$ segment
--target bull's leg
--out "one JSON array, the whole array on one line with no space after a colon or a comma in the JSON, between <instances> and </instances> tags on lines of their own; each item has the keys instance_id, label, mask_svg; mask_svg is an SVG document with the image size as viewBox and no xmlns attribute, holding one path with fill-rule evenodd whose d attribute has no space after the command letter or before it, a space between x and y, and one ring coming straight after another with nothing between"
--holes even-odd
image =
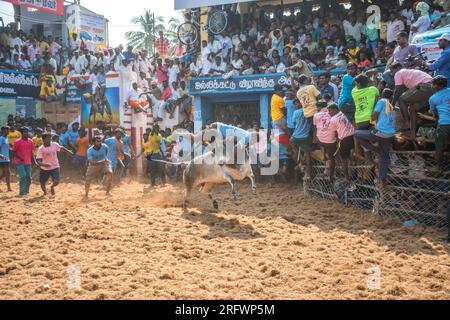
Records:
<instances>
[{"instance_id":1,"label":"bull's leg","mask_svg":"<svg viewBox=\"0 0 450 320\"><path fill-rule=\"evenodd\" d=\"M202 190L203 193L208 193L208 196L209 198L212 202L214 209L218 210L218 202L214 199L213 198L212 194L210 192L212 188L215 185L212 183L207 183L203 185Z\"/></svg>"},{"instance_id":2,"label":"bull's leg","mask_svg":"<svg viewBox=\"0 0 450 320\"><path fill-rule=\"evenodd\" d=\"M234 201L238 200L237 199L237 194L235 186L233 179L229 174L225 172L224 175L224 177L231 186L232 190L231 194Z\"/></svg>"},{"instance_id":3,"label":"bull's leg","mask_svg":"<svg viewBox=\"0 0 450 320\"><path fill-rule=\"evenodd\" d=\"M255 194L256 194L257 187L256 186L255 176L252 171L251 171L249 175L248 176L251 181L252 185L252 193Z\"/></svg>"}]
</instances>

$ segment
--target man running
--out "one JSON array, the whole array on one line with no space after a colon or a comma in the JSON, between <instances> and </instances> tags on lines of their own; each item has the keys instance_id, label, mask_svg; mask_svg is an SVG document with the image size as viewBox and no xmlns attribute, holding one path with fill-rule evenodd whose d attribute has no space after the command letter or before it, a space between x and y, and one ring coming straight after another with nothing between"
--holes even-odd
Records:
<instances>
[{"instance_id":1,"label":"man running","mask_svg":"<svg viewBox=\"0 0 450 320\"><path fill-rule=\"evenodd\" d=\"M7 126L1 128L0 143L0 168L2 172L0 179L1 181L4 177L5 178L7 186L7 191L10 192L12 191L10 184L10 173L9 168L10 164L9 145L9 143L7 137L9 133L10 128Z\"/></svg>"},{"instance_id":2,"label":"man running","mask_svg":"<svg viewBox=\"0 0 450 320\"><path fill-rule=\"evenodd\" d=\"M112 178L112 174L111 161L107 159L108 151L108 146L102 143L102 137L97 135L94 139L94 145L88 149L87 153L88 163L88 167L86 175L85 190L85 199L87 199L89 193L90 187L92 180L104 174L106 183L106 194L111 195Z\"/></svg>"},{"instance_id":3,"label":"man running","mask_svg":"<svg viewBox=\"0 0 450 320\"><path fill-rule=\"evenodd\" d=\"M14 144L13 148L14 156L14 161L16 165L16 169L19 176L19 187L20 191L19 195L22 196L28 195L30 190L31 180L32 162L34 149L34 145L31 139L29 139L29 133L28 128L22 127L20 131L21 133L21 139L17 140Z\"/></svg>"},{"instance_id":4,"label":"man running","mask_svg":"<svg viewBox=\"0 0 450 320\"><path fill-rule=\"evenodd\" d=\"M64 147L62 147L57 143L52 141L52 135L47 133L42 135L43 145L39 148L36 156L36 160L40 169L40 175L39 179L42 190L45 196L47 193L46 184L51 176L52 179L51 194L55 196L55 187L59 184L60 180L60 165L58 159L57 153L62 150L67 152L73 154L72 152Z\"/></svg>"}]
</instances>

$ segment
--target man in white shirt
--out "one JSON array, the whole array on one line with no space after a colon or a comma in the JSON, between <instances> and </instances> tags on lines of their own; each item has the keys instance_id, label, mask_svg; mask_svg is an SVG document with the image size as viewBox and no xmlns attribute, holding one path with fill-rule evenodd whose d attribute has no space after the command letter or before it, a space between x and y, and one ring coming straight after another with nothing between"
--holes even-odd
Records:
<instances>
[{"instance_id":1,"label":"man in white shirt","mask_svg":"<svg viewBox=\"0 0 450 320\"><path fill-rule=\"evenodd\" d=\"M79 38L77 33L73 33L71 39L70 37L70 42L69 44L70 48L72 51L76 51L80 50L81 43L81 39Z\"/></svg>"},{"instance_id":2,"label":"man in white shirt","mask_svg":"<svg viewBox=\"0 0 450 320\"><path fill-rule=\"evenodd\" d=\"M226 80L227 80L236 76L239 76L239 72L235 69L233 65L231 63L227 65L227 69L225 74L221 77Z\"/></svg>"},{"instance_id":3,"label":"man in white shirt","mask_svg":"<svg viewBox=\"0 0 450 320\"><path fill-rule=\"evenodd\" d=\"M147 112L145 108L149 105L149 101L141 99L141 94L145 93L139 88L137 83L133 81L132 86L129 90L126 95L124 104L126 108L129 106L134 109L143 112Z\"/></svg>"},{"instance_id":4,"label":"man in white shirt","mask_svg":"<svg viewBox=\"0 0 450 320\"><path fill-rule=\"evenodd\" d=\"M274 59L274 66L276 70L276 73L284 73L286 69L286 67L281 61L279 56L275 56Z\"/></svg>"},{"instance_id":5,"label":"man in white shirt","mask_svg":"<svg viewBox=\"0 0 450 320\"><path fill-rule=\"evenodd\" d=\"M351 37L356 40L357 43L359 43L361 39L361 33L362 25L359 21L358 23L355 15L352 15L349 20L344 20L343 23L344 30L346 37L347 38Z\"/></svg>"},{"instance_id":6,"label":"man in white shirt","mask_svg":"<svg viewBox=\"0 0 450 320\"><path fill-rule=\"evenodd\" d=\"M221 53L222 49L222 45L219 40L215 39L213 35L209 35L208 38L208 44L207 46L211 53L213 53L214 56Z\"/></svg>"},{"instance_id":7,"label":"man in white shirt","mask_svg":"<svg viewBox=\"0 0 450 320\"><path fill-rule=\"evenodd\" d=\"M218 37L218 39L222 45L222 49L221 54L222 60L225 60L229 55L233 47L232 41L227 32L225 31L224 31L221 36Z\"/></svg>"},{"instance_id":8,"label":"man in white shirt","mask_svg":"<svg viewBox=\"0 0 450 320\"><path fill-rule=\"evenodd\" d=\"M178 65L175 65L173 60L171 58L169 61L168 74L168 78L169 84L172 84L173 82L177 82L178 78L178 75L180 71ZM173 89L172 87L171 89Z\"/></svg>"},{"instance_id":9,"label":"man in white shirt","mask_svg":"<svg viewBox=\"0 0 450 320\"><path fill-rule=\"evenodd\" d=\"M416 34L429 30L431 25L431 21L428 13L429 9L429 5L427 3L423 2L419 2L416 7L417 14L419 15L418 19L411 25L411 29L409 41L411 41Z\"/></svg>"},{"instance_id":10,"label":"man in white shirt","mask_svg":"<svg viewBox=\"0 0 450 320\"><path fill-rule=\"evenodd\" d=\"M208 75L210 70L212 66L211 57L212 54L210 54L209 58L207 60L203 61L202 60L202 65L201 74L202 76L206 76Z\"/></svg>"},{"instance_id":11,"label":"man in white shirt","mask_svg":"<svg viewBox=\"0 0 450 320\"><path fill-rule=\"evenodd\" d=\"M20 49L23 45L23 41L17 35L16 31L15 30L11 31L11 36L8 40L8 44L12 51L16 45L18 45Z\"/></svg>"},{"instance_id":12,"label":"man in white shirt","mask_svg":"<svg viewBox=\"0 0 450 320\"><path fill-rule=\"evenodd\" d=\"M21 70L27 71L31 70L32 66L29 60L25 59L25 57L22 53L20 61L19 62Z\"/></svg>"},{"instance_id":13,"label":"man in white shirt","mask_svg":"<svg viewBox=\"0 0 450 320\"><path fill-rule=\"evenodd\" d=\"M45 53L44 59L46 63L50 64L54 69L55 70L57 70L57 64L56 60L52 57L50 52L46 52L48 53Z\"/></svg>"},{"instance_id":14,"label":"man in white shirt","mask_svg":"<svg viewBox=\"0 0 450 320\"><path fill-rule=\"evenodd\" d=\"M242 66L243 62L240 58L240 57L239 53L234 53L233 56L233 60L232 58L231 63L235 69L239 72Z\"/></svg>"},{"instance_id":15,"label":"man in white shirt","mask_svg":"<svg viewBox=\"0 0 450 320\"><path fill-rule=\"evenodd\" d=\"M212 76L220 76L224 74L226 70L226 64L223 62L221 57L220 56L216 56L215 58L215 62L211 65L211 70L210 68L209 74Z\"/></svg>"},{"instance_id":16,"label":"man in white shirt","mask_svg":"<svg viewBox=\"0 0 450 320\"><path fill-rule=\"evenodd\" d=\"M89 49L85 49L84 51L84 55L79 58L76 68L76 71L82 75L83 71L89 73L93 68L93 67L97 65L97 58L94 56L90 55Z\"/></svg>"},{"instance_id":17,"label":"man in white shirt","mask_svg":"<svg viewBox=\"0 0 450 320\"><path fill-rule=\"evenodd\" d=\"M141 89L145 92L148 92L149 90L149 84L146 78L146 73L142 72L140 72L140 76L139 87Z\"/></svg>"},{"instance_id":18,"label":"man in white shirt","mask_svg":"<svg viewBox=\"0 0 450 320\"><path fill-rule=\"evenodd\" d=\"M79 52L78 51L74 51L73 56L70 60L69 63L70 64L74 67L75 70L76 68L76 67L80 58L79 56ZM77 70L74 71L77 72Z\"/></svg>"},{"instance_id":19,"label":"man in white shirt","mask_svg":"<svg viewBox=\"0 0 450 320\"><path fill-rule=\"evenodd\" d=\"M397 40L397 35L405 29L405 26L403 22L400 18L398 14L391 14L390 18L391 22L388 23L387 34L387 43L389 43Z\"/></svg>"},{"instance_id":20,"label":"man in white shirt","mask_svg":"<svg viewBox=\"0 0 450 320\"><path fill-rule=\"evenodd\" d=\"M95 95L98 87L99 87L99 81L98 83L97 73L98 75L97 67L94 67L93 70L92 74L90 75L89 80L85 83L90 84L92 84L92 94Z\"/></svg>"}]
</instances>

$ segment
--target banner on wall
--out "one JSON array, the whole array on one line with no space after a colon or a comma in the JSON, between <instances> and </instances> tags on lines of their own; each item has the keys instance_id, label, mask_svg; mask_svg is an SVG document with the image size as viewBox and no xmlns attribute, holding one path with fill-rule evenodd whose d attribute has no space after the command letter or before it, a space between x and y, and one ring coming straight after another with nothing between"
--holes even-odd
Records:
<instances>
[{"instance_id":1,"label":"banner on wall","mask_svg":"<svg viewBox=\"0 0 450 320\"><path fill-rule=\"evenodd\" d=\"M49 12L58 15L64 15L64 0L8 0L6 1L10 2L15 5L19 5L25 7L34 8L43 11Z\"/></svg>"},{"instance_id":2,"label":"banner on wall","mask_svg":"<svg viewBox=\"0 0 450 320\"><path fill-rule=\"evenodd\" d=\"M11 70L0 70L0 97L26 97L38 99L40 90L39 79L39 75L34 73L13 71Z\"/></svg>"},{"instance_id":3,"label":"banner on wall","mask_svg":"<svg viewBox=\"0 0 450 320\"><path fill-rule=\"evenodd\" d=\"M67 6L66 13L66 20L69 36L70 38L75 33L85 42L87 47L90 51L94 51L98 48L103 48L106 44L106 20L104 16L95 13L81 6L75 5Z\"/></svg>"},{"instance_id":4,"label":"banner on wall","mask_svg":"<svg viewBox=\"0 0 450 320\"><path fill-rule=\"evenodd\" d=\"M80 93L81 97L81 122L83 126L89 129L93 129L97 127L96 123L99 121L103 121L107 127L120 127L120 90L117 81L113 81L118 77L118 74L106 74L106 88L104 88L104 92L100 92L95 95L92 94L92 87L88 86Z\"/></svg>"}]
</instances>

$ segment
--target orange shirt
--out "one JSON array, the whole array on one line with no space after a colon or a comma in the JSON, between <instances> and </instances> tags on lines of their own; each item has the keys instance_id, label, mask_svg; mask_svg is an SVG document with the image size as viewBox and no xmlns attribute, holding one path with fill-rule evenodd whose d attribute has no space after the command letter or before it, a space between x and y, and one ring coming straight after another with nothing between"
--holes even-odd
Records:
<instances>
[{"instance_id":1,"label":"orange shirt","mask_svg":"<svg viewBox=\"0 0 450 320\"><path fill-rule=\"evenodd\" d=\"M118 158L121 162L122 161L126 158L125 157L123 150L123 144L121 140L116 139L117 151Z\"/></svg>"},{"instance_id":2,"label":"orange shirt","mask_svg":"<svg viewBox=\"0 0 450 320\"><path fill-rule=\"evenodd\" d=\"M78 146L77 150L76 155L83 157L86 157L88 146L89 148L89 140L87 136L85 136L85 137L77 139L77 146Z\"/></svg>"}]
</instances>

